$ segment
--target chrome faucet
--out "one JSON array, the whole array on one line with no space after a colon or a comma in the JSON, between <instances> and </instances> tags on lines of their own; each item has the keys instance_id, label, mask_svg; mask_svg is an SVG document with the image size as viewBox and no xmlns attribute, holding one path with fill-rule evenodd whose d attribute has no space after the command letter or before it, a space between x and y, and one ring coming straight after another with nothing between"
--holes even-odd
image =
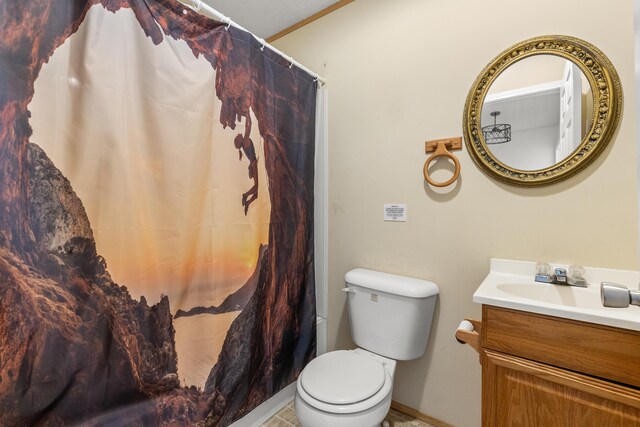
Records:
<instances>
[{"instance_id":1,"label":"chrome faucet","mask_svg":"<svg viewBox=\"0 0 640 427\"><path fill-rule=\"evenodd\" d=\"M601 282L601 297L602 303L605 307L622 308L627 308L630 304L640 306L640 290L630 290L625 286L609 282Z\"/></svg>"},{"instance_id":2,"label":"chrome faucet","mask_svg":"<svg viewBox=\"0 0 640 427\"><path fill-rule=\"evenodd\" d=\"M537 268L537 273L535 276L535 281L538 282L560 285L564 285L580 287L586 287L589 285L583 277L584 269L580 267L571 266L569 269L570 275L567 274L567 269L565 268L558 267L554 269L554 273L550 273L550 265L543 263L538 263Z\"/></svg>"},{"instance_id":3,"label":"chrome faucet","mask_svg":"<svg viewBox=\"0 0 640 427\"><path fill-rule=\"evenodd\" d=\"M565 285L568 284L567 277L567 270L564 268L555 268L554 273L555 271L555 284L561 284Z\"/></svg>"}]
</instances>

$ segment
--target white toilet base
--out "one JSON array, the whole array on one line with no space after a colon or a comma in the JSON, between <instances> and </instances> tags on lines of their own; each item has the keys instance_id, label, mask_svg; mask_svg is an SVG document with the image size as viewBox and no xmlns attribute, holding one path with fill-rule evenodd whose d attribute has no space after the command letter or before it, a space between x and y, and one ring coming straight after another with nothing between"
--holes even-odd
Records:
<instances>
[{"instance_id":1,"label":"white toilet base","mask_svg":"<svg viewBox=\"0 0 640 427\"><path fill-rule=\"evenodd\" d=\"M319 410L308 404L296 393L295 400L295 408L296 414L303 427L378 427L388 413L391 404L392 396L391 391L383 400L373 407L363 411L349 414L335 414Z\"/></svg>"}]
</instances>

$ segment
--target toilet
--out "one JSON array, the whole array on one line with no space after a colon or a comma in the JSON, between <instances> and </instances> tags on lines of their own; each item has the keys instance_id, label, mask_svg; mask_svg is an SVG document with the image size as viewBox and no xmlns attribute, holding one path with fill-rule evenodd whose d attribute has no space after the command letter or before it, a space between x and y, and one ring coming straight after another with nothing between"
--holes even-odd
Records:
<instances>
[{"instance_id":1,"label":"toilet","mask_svg":"<svg viewBox=\"0 0 640 427\"><path fill-rule=\"evenodd\" d=\"M396 361L417 359L424 354L428 340L437 296L439 289L435 283L428 281L358 268L345 273L347 303L353 341L359 347L353 350L339 350L326 353L312 360L303 370L297 380L295 402L296 414L303 427L368 427L379 426L390 409Z\"/></svg>"}]
</instances>

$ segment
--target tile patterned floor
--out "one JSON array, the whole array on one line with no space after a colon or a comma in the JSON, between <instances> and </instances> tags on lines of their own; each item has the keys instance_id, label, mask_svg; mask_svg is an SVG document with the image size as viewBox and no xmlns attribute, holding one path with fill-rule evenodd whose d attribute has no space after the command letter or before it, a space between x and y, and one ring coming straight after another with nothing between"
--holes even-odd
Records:
<instances>
[{"instance_id":1,"label":"tile patterned floor","mask_svg":"<svg viewBox=\"0 0 640 427\"><path fill-rule=\"evenodd\" d=\"M295 414L294 402L291 401L260 427L302 427ZM435 427L422 421L416 420L404 414L393 409L391 409L385 420L388 422L390 427Z\"/></svg>"}]
</instances>

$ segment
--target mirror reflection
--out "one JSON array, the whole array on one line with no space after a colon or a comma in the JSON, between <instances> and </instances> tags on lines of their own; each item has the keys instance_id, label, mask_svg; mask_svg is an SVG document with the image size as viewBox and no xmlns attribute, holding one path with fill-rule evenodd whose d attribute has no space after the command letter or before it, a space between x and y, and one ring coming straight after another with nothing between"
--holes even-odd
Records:
<instances>
[{"instance_id":1,"label":"mirror reflection","mask_svg":"<svg viewBox=\"0 0 640 427\"><path fill-rule=\"evenodd\" d=\"M504 164L512 168L528 171L548 168L565 159L579 146L591 127L593 118L593 99L589 81L576 64L559 56L548 54L527 57L504 70L491 85L484 100L481 112L481 120L482 132L487 146L495 158Z\"/></svg>"}]
</instances>

